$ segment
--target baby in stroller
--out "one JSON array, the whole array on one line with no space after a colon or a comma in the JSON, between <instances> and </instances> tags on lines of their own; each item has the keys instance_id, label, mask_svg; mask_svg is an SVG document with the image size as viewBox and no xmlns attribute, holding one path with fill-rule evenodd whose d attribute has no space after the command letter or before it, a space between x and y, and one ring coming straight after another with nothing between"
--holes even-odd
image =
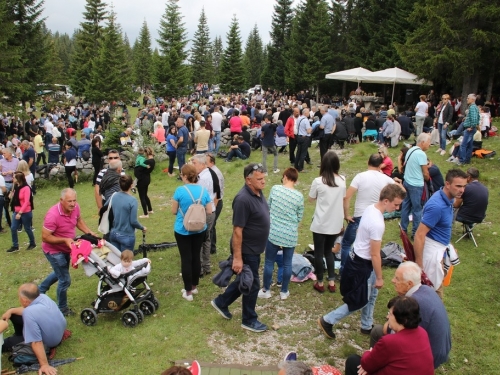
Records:
<instances>
[{"instance_id":1,"label":"baby in stroller","mask_svg":"<svg viewBox=\"0 0 500 375\"><path fill-rule=\"evenodd\" d=\"M140 267L137 271L132 273L134 277L145 276L149 274L151 270L150 266L151 262L148 258L143 258L139 260L134 261L134 253L130 250L124 250L121 254L120 258L121 262L112 267L108 266L108 270L112 277L118 278L122 275L127 274L132 271L136 270L139 266L146 264L144 267Z\"/></svg>"}]
</instances>

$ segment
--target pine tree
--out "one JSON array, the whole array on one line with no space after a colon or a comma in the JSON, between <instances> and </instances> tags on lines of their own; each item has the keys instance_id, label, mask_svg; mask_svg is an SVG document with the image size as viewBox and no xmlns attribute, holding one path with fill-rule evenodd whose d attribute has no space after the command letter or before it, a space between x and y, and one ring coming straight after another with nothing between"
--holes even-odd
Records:
<instances>
[{"instance_id":1,"label":"pine tree","mask_svg":"<svg viewBox=\"0 0 500 375\"><path fill-rule=\"evenodd\" d=\"M226 36L227 38L227 46L223 53L220 71L220 80L222 84L222 91L226 93L231 93L238 92L244 89L245 79L244 74L240 33L237 17L233 16L229 31Z\"/></svg>"},{"instance_id":2,"label":"pine tree","mask_svg":"<svg viewBox=\"0 0 500 375\"><path fill-rule=\"evenodd\" d=\"M132 96L132 91L131 76L125 56L124 42L121 35L120 27L116 22L116 16L113 10L109 13L107 25L104 30L104 36L97 57L93 62L90 81L88 85L87 95L87 99L93 102L100 102L104 100L109 102L115 100L126 100Z\"/></svg>"},{"instance_id":3,"label":"pine tree","mask_svg":"<svg viewBox=\"0 0 500 375\"><path fill-rule=\"evenodd\" d=\"M213 82L216 83L220 83L220 72L221 62L223 51L223 49L222 40L220 36L216 37L212 45L212 49L211 54L212 54L213 72Z\"/></svg>"},{"instance_id":4,"label":"pine tree","mask_svg":"<svg viewBox=\"0 0 500 375\"><path fill-rule=\"evenodd\" d=\"M24 67L24 73L17 77L21 80L12 89L11 94L16 97L24 103L34 98L37 90L37 84L43 82L47 72L46 63L48 51L46 49L46 39L47 35L44 22L41 17L43 10L43 0L18 0L14 1L6 1L7 13L11 18L15 26L8 44L19 48L22 58L22 63Z\"/></svg>"},{"instance_id":5,"label":"pine tree","mask_svg":"<svg viewBox=\"0 0 500 375\"><path fill-rule=\"evenodd\" d=\"M295 90L317 87L328 71L331 64L331 52L329 44L330 38L329 33L331 28L330 21L330 17L328 13L328 6L325 0L307 0L299 5L296 11L296 15L292 23L292 28L287 55L287 70L286 81L288 86Z\"/></svg>"},{"instance_id":6,"label":"pine tree","mask_svg":"<svg viewBox=\"0 0 500 375\"><path fill-rule=\"evenodd\" d=\"M75 47L70 66L70 72L71 88L75 95L80 96L86 96L88 84L91 79L94 60L98 58L99 54L99 43L102 39L104 31L103 23L106 21L106 4L101 0L86 0L85 10L83 14L85 20L80 23L80 27L75 34Z\"/></svg>"},{"instance_id":7,"label":"pine tree","mask_svg":"<svg viewBox=\"0 0 500 375\"><path fill-rule=\"evenodd\" d=\"M7 6L7 0L0 0L0 23L2 26L2 31L0 34L0 49L2 53L0 60L0 95L7 97L9 102L14 103L20 99L23 88L21 81L22 77L25 75L26 69L23 65L22 52L21 47L10 43L16 32L13 18L10 15L9 9Z\"/></svg>"},{"instance_id":8,"label":"pine tree","mask_svg":"<svg viewBox=\"0 0 500 375\"><path fill-rule=\"evenodd\" d=\"M267 49L267 57L263 71L262 78L262 84L266 86L281 90L285 90L286 57L286 44L290 37L293 14L292 6L293 0L276 0L272 21L271 29L270 33L271 41Z\"/></svg>"},{"instance_id":9,"label":"pine tree","mask_svg":"<svg viewBox=\"0 0 500 375\"><path fill-rule=\"evenodd\" d=\"M52 36L52 39L54 43L54 47L58 56L61 61L62 65L62 73L64 77L64 83L68 83L69 71L70 66L70 62L74 47L73 41L67 33L61 34L59 32L55 32Z\"/></svg>"},{"instance_id":10,"label":"pine tree","mask_svg":"<svg viewBox=\"0 0 500 375\"><path fill-rule=\"evenodd\" d=\"M189 60L191 65L192 73L192 83L200 83L211 82L212 76L212 64L211 57L212 59L211 49L210 34L204 9L203 7L198 22L198 26L193 38L193 44L190 52L190 56Z\"/></svg>"},{"instance_id":11,"label":"pine tree","mask_svg":"<svg viewBox=\"0 0 500 375\"><path fill-rule=\"evenodd\" d=\"M172 95L177 96L183 92L190 81L189 72L185 63L187 56L185 49L188 40L185 25L182 21L182 16L179 9L178 0L169 0L167 4L165 13L160 21L159 38L157 41L160 47L162 62L159 72L159 84L157 88L159 95L164 96Z\"/></svg>"},{"instance_id":12,"label":"pine tree","mask_svg":"<svg viewBox=\"0 0 500 375\"><path fill-rule=\"evenodd\" d=\"M260 79L264 65L263 43L262 43L257 26L256 24L250 33L248 38L246 44L243 62L244 63L246 86L254 86L261 83Z\"/></svg>"},{"instance_id":13,"label":"pine tree","mask_svg":"<svg viewBox=\"0 0 500 375\"><path fill-rule=\"evenodd\" d=\"M152 54L152 83L154 84L160 82L160 73L162 65L162 59L159 52L158 48L155 48Z\"/></svg>"},{"instance_id":14,"label":"pine tree","mask_svg":"<svg viewBox=\"0 0 500 375\"><path fill-rule=\"evenodd\" d=\"M144 89L146 85L150 85L152 76L152 60L151 39L149 30L146 21L144 21L138 38L134 44L133 54L135 83L139 84Z\"/></svg>"}]
</instances>

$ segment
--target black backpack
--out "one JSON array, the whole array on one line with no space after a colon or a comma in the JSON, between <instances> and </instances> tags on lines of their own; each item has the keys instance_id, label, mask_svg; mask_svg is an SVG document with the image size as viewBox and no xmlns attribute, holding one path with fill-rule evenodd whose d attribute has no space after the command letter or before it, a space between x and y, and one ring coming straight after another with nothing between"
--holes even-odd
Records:
<instances>
[{"instance_id":1,"label":"black backpack","mask_svg":"<svg viewBox=\"0 0 500 375\"><path fill-rule=\"evenodd\" d=\"M90 152L88 150L84 150L82 153L82 158L84 161L88 161L90 158Z\"/></svg>"}]
</instances>

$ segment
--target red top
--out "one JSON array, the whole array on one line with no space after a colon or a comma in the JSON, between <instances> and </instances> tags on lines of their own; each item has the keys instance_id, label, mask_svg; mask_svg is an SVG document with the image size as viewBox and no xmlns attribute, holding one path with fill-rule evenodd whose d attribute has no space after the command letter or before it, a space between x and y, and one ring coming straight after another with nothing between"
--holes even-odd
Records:
<instances>
[{"instance_id":1,"label":"red top","mask_svg":"<svg viewBox=\"0 0 500 375\"><path fill-rule=\"evenodd\" d=\"M292 116L290 116L287 120L285 126L285 130L284 130L286 135L291 138L295 138L295 132L294 134L295 128L295 118Z\"/></svg>"},{"instance_id":2,"label":"red top","mask_svg":"<svg viewBox=\"0 0 500 375\"><path fill-rule=\"evenodd\" d=\"M361 367L371 375L434 375L433 357L427 333L423 328L418 327L415 329L405 329L395 334L389 334L382 337L371 350L364 353L361 360Z\"/></svg>"}]
</instances>

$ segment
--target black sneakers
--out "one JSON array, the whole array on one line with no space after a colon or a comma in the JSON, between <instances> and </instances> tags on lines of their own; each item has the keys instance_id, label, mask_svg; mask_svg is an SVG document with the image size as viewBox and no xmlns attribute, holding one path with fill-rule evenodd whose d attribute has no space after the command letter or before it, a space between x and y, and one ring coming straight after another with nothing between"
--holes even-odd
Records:
<instances>
[{"instance_id":1,"label":"black sneakers","mask_svg":"<svg viewBox=\"0 0 500 375\"><path fill-rule=\"evenodd\" d=\"M65 308L60 310L61 312L65 317L75 315L75 312L68 307Z\"/></svg>"},{"instance_id":2,"label":"black sneakers","mask_svg":"<svg viewBox=\"0 0 500 375\"><path fill-rule=\"evenodd\" d=\"M336 337L333 331L333 325L327 322L322 318L324 317L320 317L318 320L318 324L322 331L326 337L331 339L335 339Z\"/></svg>"},{"instance_id":3,"label":"black sneakers","mask_svg":"<svg viewBox=\"0 0 500 375\"><path fill-rule=\"evenodd\" d=\"M30 244L27 248L26 250L31 250L36 248L36 244Z\"/></svg>"},{"instance_id":4,"label":"black sneakers","mask_svg":"<svg viewBox=\"0 0 500 375\"><path fill-rule=\"evenodd\" d=\"M7 250L7 253L12 253L17 252L19 251L19 247L16 247L12 246L11 248Z\"/></svg>"}]
</instances>

